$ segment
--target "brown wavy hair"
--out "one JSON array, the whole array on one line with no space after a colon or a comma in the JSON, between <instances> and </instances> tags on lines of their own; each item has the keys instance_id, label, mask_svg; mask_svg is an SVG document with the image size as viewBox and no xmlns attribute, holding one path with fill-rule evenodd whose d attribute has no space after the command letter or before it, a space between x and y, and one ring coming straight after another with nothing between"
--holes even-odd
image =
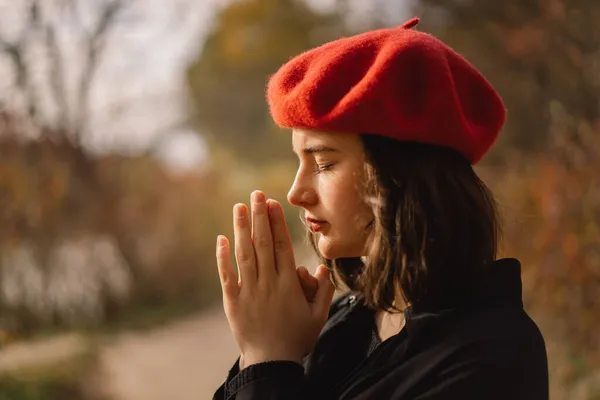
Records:
<instances>
[{"instance_id":1,"label":"brown wavy hair","mask_svg":"<svg viewBox=\"0 0 600 400\"><path fill-rule=\"evenodd\" d=\"M369 253L364 263L362 258L325 259L318 251L316 235L308 230L308 239L324 264L330 269L336 287L345 286L348 290L361 292L368 306L375 309L398 311L393 302L399 293L407 304L432 304L442 307L450 307L467 299L485 270L496 258L501 230L497 205L492 193L477 175L472 166L463 156L451 149L434 145L397 141L376 135L362 134L361 138L366 156L364 190L365 198L372 209L374 219L370 226Z\"/></svg>"}]
</instances>

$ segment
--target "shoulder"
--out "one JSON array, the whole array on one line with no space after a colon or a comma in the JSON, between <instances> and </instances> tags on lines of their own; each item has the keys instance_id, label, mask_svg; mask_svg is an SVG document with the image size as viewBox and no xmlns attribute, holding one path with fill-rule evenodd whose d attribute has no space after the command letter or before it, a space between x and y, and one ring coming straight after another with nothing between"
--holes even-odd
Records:
<instances>
[{"instance_id":1,"label":"shoulder","mask_svg":"<svg viewBox=\"0 0 600 400\"><path fill-rule=\"evenodd\" d=\"M502 399L506 398L535 400L548 398L548 367L544 340L538 327L522 308L509 307L507 308L483 308L476 310L468 310L458 313L451 313L444 317L444 321L421 332L419 351L429 361L432 374L430 384L437 389L443 388L448 393L455 393L467 398L477 398Z\"/></svg>"},{"instance_id":2,"label":"shoulder","mask_svg":"<svg viewBox=\"0 0 600 400\"><path fill-rule=\"evenodd\" d=\"M505 391L519 398L525 393L531 394L531 399L537 399L539 394L546 392L548 385L548 368L545 342L541 332L537 325L522 308L485 308L459 316L448 340L453 341L452 354L447 361L455 367L461 365L470 370L480 383L490 388L494 387L501 392Z\"/></svg>"},{"instance_id":3,"label":"shoulder","mask_svg":"<svg viewBox=\"0 0 600 400\"><path fill-rule=\"evenodd\" d=\"M459 319L464 325L460 331L470 339L469 341L480 345L485 348L489 346L491 351L492 344L498 345L503 344L514 346L516 348L526 347L527 348L534 348L545 351L545 344L542 333L537 325L530 317L524 309L515 307L497 308L492 307L490 308L484 308L470 313L466 313Z\"/></svg>"},{"instance_id":4,"label":"shoulder","mask_svg":"<svg viewBox=\"0 0 600 400\"><path fill-rule=\"evenodd\" d=\"M491 357L497 360L518 361L522 364L529 362L544 361L546 357L545 342L542 334L536 323L529 316L524 309L516 307L488 307L475 310L466 310L448 315L445 321L426 334L439 343L452 348L467 348L475 350L482 360Z\"/></svg>"}]
</instances>

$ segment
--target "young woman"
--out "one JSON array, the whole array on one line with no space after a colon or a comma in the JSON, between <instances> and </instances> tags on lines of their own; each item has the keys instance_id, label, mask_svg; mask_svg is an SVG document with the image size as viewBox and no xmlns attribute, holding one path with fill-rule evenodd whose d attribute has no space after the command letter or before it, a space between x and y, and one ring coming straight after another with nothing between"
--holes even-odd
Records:
<instances>
[{"instance_id":1,"label":"young woman","mask_svg":"<svg viewBox=\"0 0 600 400\"><path fill-rule=\"evenodd\" d=\"M548 373L544 341L536 325L523 310L519 261L512 259L496 259L500 229L495 200L472 167L493 144L507 116L501 99L482 75L463 58L433 36L413 30L419 19L412 19L399 28L378 30L332 42L292 58L269 81L267 97L276 124L292 129L292 144L300 164L287 201L303 210L311 240L323 263L312 277L304 268L296 268L292 247L280 204L256 190L251 197L251 217L244 203L234 206L235 247L222 235L217 240L217 259L223 292L225 312L242 355L213 399L258 400L308 399L337 400L548 399ZM331 304L334 291L332 280L350 291ZM235 251L239 277L230 260L230 251Z\"/></svg>"}]
</instances>

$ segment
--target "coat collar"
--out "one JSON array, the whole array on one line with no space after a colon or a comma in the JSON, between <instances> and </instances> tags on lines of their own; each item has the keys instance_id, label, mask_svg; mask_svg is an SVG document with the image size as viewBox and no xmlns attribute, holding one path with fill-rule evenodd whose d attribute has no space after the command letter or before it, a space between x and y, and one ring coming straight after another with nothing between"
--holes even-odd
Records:
<instances>
[{"instance_id":1,"label":"coat collar","mask_svg":"<svg viewBox=\"0 0 600 400\"><path fill-rule=\"evenodd\" d=\"M437 302L425 300L414 303L404 310L407 330L416 331L443 318L452 316L458 311L465 311L489 307L523 307L522 296L521 265L516 258L501 258L490 264L470 293L465 294L453 303L437 301ZM364 307L364 296L357 291L346 296L343 303L353 308L357 306L364 311L367 318L372 318L372 311Z\"/></svg>"},{"instance_id":2,"label":"coat collar","mask_svg":"<svg viewBox=\"0 0 600 400\"><path fill-rule=\"evenodd\" d=\"M523 307L522 296L521 265L517 259L513 258L503 258L493 262L482 277L471 293L466 294L460 301L454 304L435 303L426 301L417 302L406 309L405 312L407 326L415 322L425 320L435 316L440 316L449 312L494 306Z\"/></svg>"}]
</instances>

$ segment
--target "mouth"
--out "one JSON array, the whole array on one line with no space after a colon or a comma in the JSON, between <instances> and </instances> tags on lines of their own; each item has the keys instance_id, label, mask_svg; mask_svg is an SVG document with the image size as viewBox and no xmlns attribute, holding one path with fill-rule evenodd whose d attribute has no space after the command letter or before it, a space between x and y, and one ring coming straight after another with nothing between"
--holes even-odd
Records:
<instances>
[{"instance_id":1,"label":"mouth","mask_svg":"<svg viewBox=\"0 0 600 400\"><path fill-rule=\"evenodd\" d=\"M315 232L319 232L322 231L325 226L328 222L323 220L319 220L307 217L306 219L309 224L311 231Z\"/></svg>"}]
</instances>

